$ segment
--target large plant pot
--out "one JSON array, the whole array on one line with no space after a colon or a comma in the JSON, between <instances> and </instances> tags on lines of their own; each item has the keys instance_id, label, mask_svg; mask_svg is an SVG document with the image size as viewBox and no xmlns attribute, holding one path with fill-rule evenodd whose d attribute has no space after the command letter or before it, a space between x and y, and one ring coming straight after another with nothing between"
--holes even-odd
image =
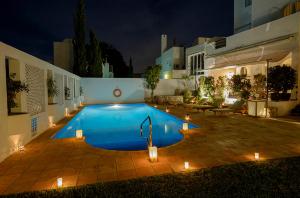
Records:
<instances>
[{"instance_id":1,"label":"large plant pot","mask_svg":"<svg viewBox=\"0 0 300 198\"><path fill-rule=\"evenodd\" d=\"M289 101L291 96L291 93L281 93L280 96L281 100L284 101Z\"/></svg>"},{"instance_id":2,"label":"large plant pot","mask_svg":"<svg viewBox=\"0 0 300 198\"><path fill-rule=\"evenodd\" d=\"M274 101L289 101L291 96L291 93L271 93L271 100Z\"/></svg>"},{"instance_id":3,"label":"large plant pot","mask_svg":"<svg viewBox=\"0 0 300 198\"><path fill-rule=\"evenodd\" d=\"M271 95L270 96L272 101L278 101L282 98L281 97L279 93L271 93Z\"/></svg>"}]
</instances>

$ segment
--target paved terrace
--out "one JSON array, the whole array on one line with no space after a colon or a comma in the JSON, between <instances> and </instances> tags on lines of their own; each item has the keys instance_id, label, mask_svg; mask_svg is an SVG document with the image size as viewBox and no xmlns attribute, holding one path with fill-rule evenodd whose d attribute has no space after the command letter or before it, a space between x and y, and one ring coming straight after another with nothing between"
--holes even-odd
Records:
<instances>
[{"instance_id":1,"label":"paved terrace","mask_svg":"<svg viewBox=\"0 0 300 198\"><path fill-rule=\"evenodd\" d=\"M49 138L69 120L67 119L63 120L54 128L47 131L25 146L25 151L15 153L0 164L0 194L56 188L56 181L58 177L63 177L63 187L72 186L77 186L90 183L110 181L115 180L124 180L132 178L184 171L184 162L189 161L191 170L245 161L254 160L254 152L259 152L262 159L295 156L300 155L300 124L284 122L273 120L253 118L246 116L236 114L232 114L228 116L215 116L209 113L205 116L201 113L193 112L191 114L193 123L200 125L200 129L191 130L185 135L185 139L179 143L165 148L158 149L158 162L152 164L148 160L148 155L146 151L112 151L94 148L88 145L83 140L73 139L54 140ZM183 119L186 110L181 107L169 109L171 113Z\"/></svg>"}]
</instances>

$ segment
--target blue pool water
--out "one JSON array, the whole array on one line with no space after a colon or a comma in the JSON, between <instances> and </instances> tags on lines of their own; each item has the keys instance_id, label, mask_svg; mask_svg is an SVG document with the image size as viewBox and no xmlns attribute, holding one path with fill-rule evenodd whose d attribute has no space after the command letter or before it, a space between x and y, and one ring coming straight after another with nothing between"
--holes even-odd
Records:
<instances>
[{"instance_id":1,"label":"blue pool water","mask_svg":"<svg viewBox=\"0 0 300 198\"><path fill-rule=\"evenodd\" d=\"M95 105L87 106L72 119L67 125L54 135L54 138L68 138L76 136L75 131L78 129L82 129L85 137L85 141L92 146L112 150L142 150L147 149L147 139L149 132L148 122L144 124L143 128L144 132L143 137L140 136L140 125L148 115L151 117L153 126L153 145L159 147L171 145L182 140L183 136L179 131L182 128L183 120L179 119L174 116L147 105L145 104L122 104L118 105ZM195 128L199 126L190 123L188 128Z\"/></svg>"}]
</instances>

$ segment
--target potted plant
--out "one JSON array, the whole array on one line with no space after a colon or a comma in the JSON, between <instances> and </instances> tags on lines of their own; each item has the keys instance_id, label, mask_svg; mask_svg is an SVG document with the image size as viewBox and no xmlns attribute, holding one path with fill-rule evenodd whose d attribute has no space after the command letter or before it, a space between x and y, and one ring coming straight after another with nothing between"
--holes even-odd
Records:
<instances>
[{"instance_id":1,"label":"potted plant","mask_svg":"<svg viewBox=\"0 0 300 198\"><path fill-rule=\"evenodd\" d=\"M290 99L291 93L288 93L288 91L292 90L294 87L296 83L296 70L289 66L285 65L282 66L279 65L272 67L268 70L268 78L267 82L268 88L272 93L271 94L271 100L278 101L282 100L283 101L287 101Z\"/></svg>"},{"instance_id":2,"label":"potted plant","mask_svg":"<svg viewBox=\"0 0 300 198\"><path fill-rule=\"evenodd\" d=\"M28 86L20 81L14 80L13 79L15 76L15 74L10 74L12 75L7 76L6 80L7 90L7 100L8 114L11 114L11 109L18 106L15 100L17 93L23 92L23 91L27 92L29 91Z\"/></svg>"},{"instance_id":3,"label":"potted plant","mask_svg":"<svg viewBox=\"0 0 300 198\"><path fill-rule=\"evenodd\" d=\"M253 95L255 99L262 99L266 98L266 76L262 74L257 74L255 75L254 76L254 81L251 89L252 95Z\"/></svg>"},{"instance_id":4,"label":"potted plant","mask_svg":"<svg viewBox=\"0 0 300 198\"><path fill-rule=\"evenodd\" d=\"M52 79L51 78L47 80L48 96L48 104L53 104L53 98L59 94L59 91L56 85L56 82Z\"/></svg>"},{"instance_id":5,"label":"potted plant","mask_svg":"<svg viewBox=\"0 0 300 198\"><path fill-rule=\"evenodd\" d=\"M239 97L243 100L248 100L249 96L250 96L251 84L249 79L247 79L246 75L233 75L229 82L229 85L233 92L235 96Z\"/></svg>"},{"instance_id":6,"label":"potted plant","mask_svg":"<svg viewBox=\"0 0 300 198\"><path fill-rule=\"evenodd\" d=\"M65 96L65 100L70 100L70 88L66 87L64 89Z\"/></svg>"}]
</instances>

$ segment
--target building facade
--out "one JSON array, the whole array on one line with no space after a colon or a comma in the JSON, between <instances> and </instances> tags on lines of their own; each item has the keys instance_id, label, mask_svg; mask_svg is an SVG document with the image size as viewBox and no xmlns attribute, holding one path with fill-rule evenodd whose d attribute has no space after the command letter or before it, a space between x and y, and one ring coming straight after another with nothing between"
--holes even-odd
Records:
<instances>
[{"instance_id":1,"label":"building facade","mask_svg":"<svg viewBox=\"0 0 300 198\"><path fill-rule=\"evenodd\" d=\"M65 39L61 42L55 42L54 41L53 46L54 64L68 71L72 72L73 70L73 66L74 62L73 57L73 46L72 39Z\"/></svg>"},{"instance_id":2,"label":"building facade","mask_svg":"<svg viewBox=\"0 0 300 198\"><path fill-rule=\"evenodd\" d=\"M218 77L219 76L225 76L229 77L235 74L245 74L252 81L255 74L261 74L266 75L267 69L267 65L271 67L277 65L289 65L298 71L298 78L297 87L300 87L300 60L300 22L299 1L281 0L251 0L234 0L234 34L228 37L224 38L207 39L203 42L186 49L186 61L188 73L195 75L195 71L198 78L201 75ZM292 92L291 102L285 104L290 109L299 102L300 94L296 87ZM198 60L198 55L204 54L204 66L200 56L200 63Z\"/></svg>"},{"instance_id":3,"label":"building facade","mask_svg":"<svg viewBox=\"0 0 300 198\"><path fill-rule=\"evenodd\" d=\"M185 48L183 47L177 46L175 45L169 48L168 47L167 43L168 43L167 39L167 35L163 34L161 37L161 56L157 58L156 57L155 64L158 64L162 66L161 77L163 79L181 78L183 76L182 75L186 74L185 65Z\"/></svg>"}]
</instances>

